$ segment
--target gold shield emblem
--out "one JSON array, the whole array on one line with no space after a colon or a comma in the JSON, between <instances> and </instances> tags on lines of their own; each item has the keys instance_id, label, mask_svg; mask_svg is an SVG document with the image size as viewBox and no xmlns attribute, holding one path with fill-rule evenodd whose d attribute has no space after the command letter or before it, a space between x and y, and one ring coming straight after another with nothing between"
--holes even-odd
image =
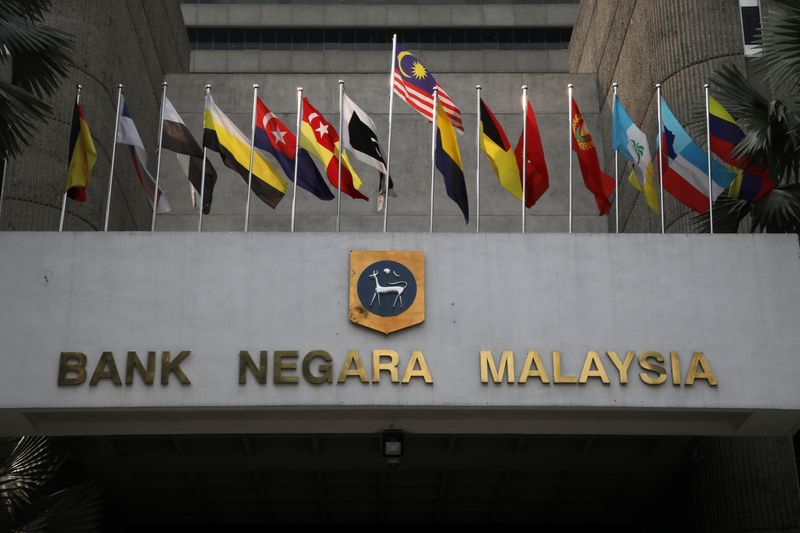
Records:
<instances>
[{"instance_id":1,"label":"gold shield emblem","mask_svg":"<svg viewBox=\"0 0 800 533\"><path fill-rule=\"evenodd\" d=\"M388 334L423 322L425 317L424 253L420 251L350 251L349 315L351 322Z\"/></svg>"}]
</instances>

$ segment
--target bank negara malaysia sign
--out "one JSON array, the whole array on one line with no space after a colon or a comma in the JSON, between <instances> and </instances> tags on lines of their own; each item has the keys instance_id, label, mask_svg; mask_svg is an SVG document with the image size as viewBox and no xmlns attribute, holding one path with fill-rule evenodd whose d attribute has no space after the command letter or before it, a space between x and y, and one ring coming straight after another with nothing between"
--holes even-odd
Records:
<instances>
[{"instance_id":1,"label":"bank negara malaysia sign","mask_svg":"<svg viewBox=\"0 0 800 533\"><path fill-rule=\"evenodd\" d=\"M423 322L425 317L424 270L424 254L420 251L350 251L349 317L353 323L388 334Z\"/></svg>"}]
</instances>

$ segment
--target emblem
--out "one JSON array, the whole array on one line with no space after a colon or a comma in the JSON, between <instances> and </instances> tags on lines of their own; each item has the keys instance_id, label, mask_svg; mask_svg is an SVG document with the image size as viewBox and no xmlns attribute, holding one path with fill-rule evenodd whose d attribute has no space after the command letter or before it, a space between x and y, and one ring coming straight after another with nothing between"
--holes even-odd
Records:
<instances>
[{"instance_id":1,"label":"emblem","mask_svg":"<svg viewBox=\"0 0 800 533\"><path fill-rule=\"evenodd\" d=\"M388 334L420 323L424 321L424 254L420 251L350 251L350 282L349 315L351 322Z\"/></svg>"}]
</instances>

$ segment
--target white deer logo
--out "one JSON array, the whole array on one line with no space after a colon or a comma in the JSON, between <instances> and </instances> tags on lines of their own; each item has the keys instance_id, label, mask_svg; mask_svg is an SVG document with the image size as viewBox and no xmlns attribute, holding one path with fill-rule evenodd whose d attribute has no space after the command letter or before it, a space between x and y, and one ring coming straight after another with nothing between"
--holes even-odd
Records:
<instances>
[{"instance_id":1,"label":"white deer logo","mask_svg":"<svg viewBox=\"0 0 800 533\"><path fill-rule=\"evenodd\" d=\"M383 294L396 294L392 307L394 309L399 300L401 310L403 307L402 295L408 284L406 281L389 281L387 286L381 285L378 276L378 270L373 270L369 277L374 279L375 283L375 287L373 296L369 306L371 307L377 297L379 307L382 307L380 296ZM394 272L385 267L384 272L387 276L390 272L399 278L400 277L395 270Z\"/></svg>"}]
</instances>

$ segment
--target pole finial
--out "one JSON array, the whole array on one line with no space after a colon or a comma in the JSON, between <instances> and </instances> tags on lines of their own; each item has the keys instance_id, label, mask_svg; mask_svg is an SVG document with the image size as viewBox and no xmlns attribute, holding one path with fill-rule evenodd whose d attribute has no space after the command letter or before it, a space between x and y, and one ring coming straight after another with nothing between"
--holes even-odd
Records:
<instances>
[{"instance_id":1,"label":"pole finial","mask_svg":"<svg viewBox=\"0 0 800 533\"><path fill-rule=\"evenodd\" d=\"M339 85L343 85L344 84L344 80L340 80L342 79L338 80Z\"/></svg>"},{"instance_id":2,"label":"pole finial","mask_svg":"<svg viewBox=\"0 0 800 533\"><path fill-rule=\"evenodd\" d=\"M259 84L255 83L254 82L253 87L254 89L258 89L259 88Z\"/></svg>"},{"instance_id":3,"label":"pole finial","mask_svg":"<svg viewBox=\"0 0 800 533\"><path fill-rule=\"evenodd\" d=\"M481 85L476 85L476 89L480 89L482 88Z\"/></svg>"},{"instance_id":4,"label":"pole finial","mask_svg":"<svg viewBox=\"0 0 800 533\"><path fill-rule=\"evenodd\" d=\"M164 87L168 86L168 83L166 81L162 81L162 87Z\"/></svg>"},{"instance_id":5,"label":"pole finial","mask_svg":"<svg viewBox=\"0 0 800 533\"><path fill-rule=\"evenodd\" d=\"M572 88L574 87L572 83L570 83L566 86L571 89Z\"/></svg>"},{"instance_id":6,"label":"pole finial","mask_svg":"<svg viewBox=\"0 0 800 533\"><path fill-rule=\"evenodd\" d=\"M657 88L661 88L661 83L656 83L655 86Z\"/></svg>"},{"instance_id":7,"label":"pole finial","mask_svg":"<svg viewBox=\"0 0 800 533\"><path fill-rule=\"evenodd\" d=\"M616 86L617 88L619 84L617 82L613 82L612 85L612 87L616 88Z\"/></svg>"},{"instance_id":8,"label":"pole finial","mask_svg":"<svg viewBox=\"0 0 800 533\"><path fill-rule=\"evenodd\" d=\"M522 90L527 90L528 88L528 86L526 85L522 85Z\"/></svg>"},{"instance_id":9,"label":"pole finial","mask_svg":"<svg viewBox=\"0 0 800 533\"><path fill-rule=\"evenodd\" d=\"M707 89L711 86L707 83L705 83L704 86L705 89Z\"/></svg>"},{"instance_id":10,"label":"pole finial","mask_svg":"<svg viewBox=\"0 0 800 533\"><path fill-rule=\"evenodd\" d=\"M123 84L119 83L121 84L118 84L118 89L122 89L123 88Z\"/></svg>"},{"instance_id":11,"label":"pole finial","mask_svg":"<svg viewBox=\"0 0 800 533\"><path fill-rule=\"evenodd\" d=\"M82 85L81 84L77 84L76 86L77 90L81 91L80 90L82 89Z\"/></svg>"}]
</instances>

